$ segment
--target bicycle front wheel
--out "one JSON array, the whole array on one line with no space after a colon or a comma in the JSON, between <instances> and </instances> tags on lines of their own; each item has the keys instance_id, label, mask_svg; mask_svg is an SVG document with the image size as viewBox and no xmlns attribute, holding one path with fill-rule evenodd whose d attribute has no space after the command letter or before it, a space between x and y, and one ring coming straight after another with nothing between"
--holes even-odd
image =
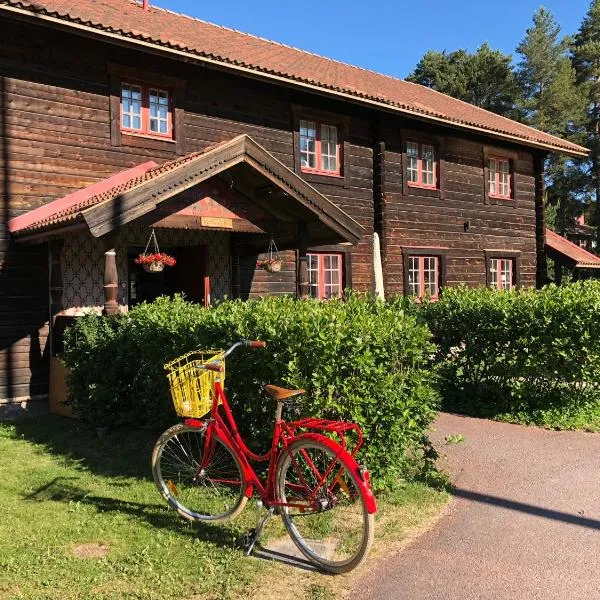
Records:
<instances>
[{"instance_id":1,"label":"bicycle front wheel","mask_svg":"<svg viewBox=\"0 0 600 600\"><path fill-rule=\"evenodd\" d=\"M365 500L358 483L357 475L350 467L350 463L322 442L312 439L298 439L282 452L277 469L277 488L279 501L283 503L281 512L284 523L295 544L308 559L322 569L332 573L344 573L356 568L366 557L372 544L374 532L374 515L368 513Z\"/></svg>"},{"instance_id":2,"label":"bicycle front wheel","mask_svg":"<svg viewBox=\"0 0 600 600\"><path fill-rule=\"evenodd\" d=\"M152 457L152 469L154 479L160 493L181 516L191 521L203 521L218 522L232 520L242 511L247 501L243 471L238 459L219 439L213 436L206 446L206 427L199 428L178 424L165 431L155 445Z\"/></svg>"}]
</instances>

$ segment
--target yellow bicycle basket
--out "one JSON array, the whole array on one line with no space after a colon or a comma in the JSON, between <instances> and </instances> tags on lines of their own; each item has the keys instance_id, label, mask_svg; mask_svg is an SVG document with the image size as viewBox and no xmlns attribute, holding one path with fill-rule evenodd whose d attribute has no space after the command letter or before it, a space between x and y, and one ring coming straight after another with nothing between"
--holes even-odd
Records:
<instances>
[{"instance_id":1,"label":"yellow bicycle basket","mask_svg":"<svg viewBox=\"0 0 600 600\"><path fill-rule=\"evenodd\" d=\"M220 373L200 369L201 366L219 360L225 370L224 351L220 350L203 350L188 353L168 363L164 367L167 372L173 404L177 414L182 417L200 418L210 412L213 401L213 389L215 380L220 377L222 384L225 378L225 371Z\"/></svg>"}]
</instances>

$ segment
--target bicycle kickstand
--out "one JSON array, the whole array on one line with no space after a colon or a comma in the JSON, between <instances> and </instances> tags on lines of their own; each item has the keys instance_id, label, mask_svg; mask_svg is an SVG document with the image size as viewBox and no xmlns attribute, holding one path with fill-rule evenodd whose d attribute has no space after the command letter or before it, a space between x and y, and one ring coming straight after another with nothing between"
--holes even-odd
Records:
<instances>
[{"instance_id":1,"label":"bicycle kickstand","mask_svg":"<svg viewBox=\"0 0 600 600\"><path fill-rule=\"evenodd\" d=\"M263 531L269 520L271 519L275 512L275 507L268 508L268 512L262 520L258 524L255 530L248 535L248 540L247 547L245 552L246 556L250 556L253 550L255 545ZM260 511L260 504L259 509Z\"/></svg>"}]
</instances>

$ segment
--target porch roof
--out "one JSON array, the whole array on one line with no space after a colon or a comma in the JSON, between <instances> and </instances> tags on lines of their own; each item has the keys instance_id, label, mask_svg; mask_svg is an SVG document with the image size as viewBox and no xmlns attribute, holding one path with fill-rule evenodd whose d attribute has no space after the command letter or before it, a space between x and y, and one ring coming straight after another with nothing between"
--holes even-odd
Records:
<instances>
[{"instance_id":1,"label":"porch roof","mask_svg":"<svg viewBox=\"0 0 600 600\"><path fill-rule=\"evenodd\" d=\"M350 242L355 245L364 233L363 227L247 135L241 135L202 151L189 154L159 166L151 161L112 176L87 188L54 201L9 221L9 230L17 239L32 241L39 240L77 228L88 228L94 237L99 237L140 218L160 210L164 211L168 200L209 179L228 172L231 188L257 204L276 220L285 217L306 223L311 241L322 243ZM257 180L265 192L266 198L255 192ZM235 188L232 173L245 184ZM271 194L277 189L278 195Z\"/></svg>"},{"instance_id":2,"label":"porch roof","mask_svg":"<svg viewBox=\"0 0 600 600\"><path fill-rule=\"evenodd\" d=\"M551 230L546 228L546 247L550 255L562 260L574 268L587 269L600 269L600 257L593 254L575 244Z\"/></svg>"}]
</instances>

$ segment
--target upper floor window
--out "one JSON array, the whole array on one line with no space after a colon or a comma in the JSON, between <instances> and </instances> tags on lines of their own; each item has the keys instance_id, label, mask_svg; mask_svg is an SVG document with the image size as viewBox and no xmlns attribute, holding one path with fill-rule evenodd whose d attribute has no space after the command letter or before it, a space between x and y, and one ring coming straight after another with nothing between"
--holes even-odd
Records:
<instances>
[{"instance_id":1,"label":"upper floor window","mask_svg":"<svg viewBox=\"0 0 600 600\"><path fill-rule=\"evenodd\" d=\"M341 297L342 293L343 280L342 255L339 254L307 253L309 279L310 285L310 296L321 300Z\"/></svg>"},{"instance_id":2,"label":"upper floor window","mask_svg":"<svg viewBox=\"0 0 600 600\"><path fill-rule=\"evenodd\" d=\"M127 83L121 83L121 131L128 133L135 133L166 138L173 138L173 123L170 91L147 85Z\"/></svg>"},{"instance_id":3,"label":"upper floor window","mask_svg":"<svg viewBox=\"0 0 600 600\"><path fill-rule=\"evenodd\" d=\"M439 264L440 258L437 256L414 256L412 255L408 257L408 285L407 294L413 296L420 298L428 297L435 300L439 295Z\"/></svg>"},{"instance_id":4,"label":"upper floor window","mask_svg":"<svg viewBox=\"0 0 600 600\"><path fill-rule=\"evenodd\" d=\"M501 290L511 290L513 286L513 280L514 260L509 258L490 258L490 283L491 287Z\"/></svg>"},{"instance_id":5,"label":"upper floor window","mask_svg":"<svg viewBox=\"0 0 600 600\"><path fill-rule=\"evenodd\" d=\"M488 192L490 196L508 199L512 199L511 180L511 175L510 160L506 158L490 157L488 160Z\"/></svg>"},{"instance_id":6,"label":"upper floor window","mask_svg":"<svg viewBox=\"0 0 600 600\"><path fill-rule=\"evenodd\" d=\"M407 163L407 171L408 185L437 189L436 156L435 145L411 141L407 141L406 145Z\"/></svg>"},{"instance_id":7,"label":"upper floor window","mask_svg":"<svg viewBox=\"0 0 600 600\"><path fill-rule=\"evenodd\" d=\"M302 171L332 175L340 175L340 149L338 134L338 128L334 125L322 123L317 121L301 119L299 124L300 132L300 163Z\"/></svg>"}]
</instances>

